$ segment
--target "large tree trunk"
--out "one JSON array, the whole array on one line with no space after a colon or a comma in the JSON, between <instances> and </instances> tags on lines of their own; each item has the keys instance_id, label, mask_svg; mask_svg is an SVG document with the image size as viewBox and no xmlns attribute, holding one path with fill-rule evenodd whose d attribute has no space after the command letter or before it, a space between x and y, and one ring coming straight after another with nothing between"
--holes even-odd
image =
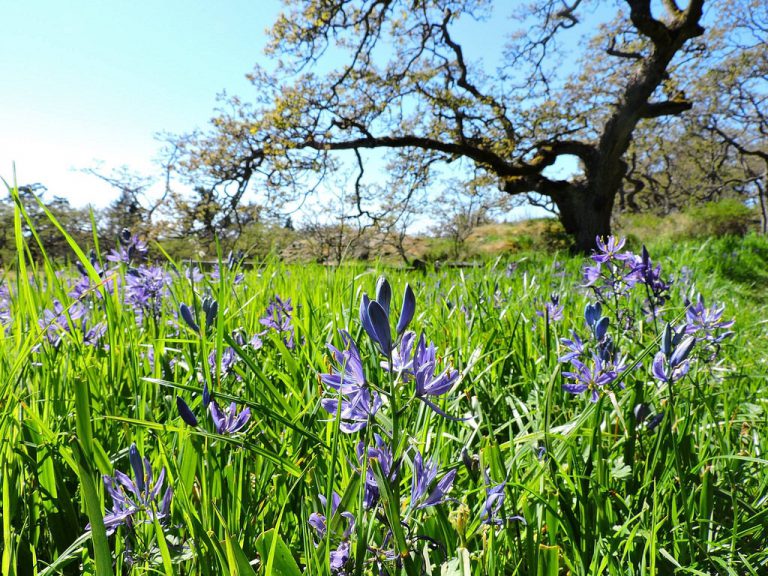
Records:
<instances>
[{"instance_id":1,"label":"large tree trunk","mask_svg":"<svg viewBox=\"0 0 768 576\"><path fill-rule=\"evenodd\" d=\"M584 187L574 188L569 192L558 196L554 200L559 212L560 220L566 232L574 238L573 250L580 253L587 253L595 248L595 241L598 236L605 237L611 234L611 220L616 190L598 190L584 184Z\"/></svg>"},{"instance_id":2,"label":"large tree trunk","mask_svg":"<svg viewBox=\"0 0 768 576\"><path fill-rule=\"evenodd\" d=\"M761 222L761 235L768 235L768 201L766 198L766 193L768 190L768 157L765 160L765 170L762 177L762 183L758 180L756 183L758 191L758 199L760 208Z\"/></svg>"}]
</instances>

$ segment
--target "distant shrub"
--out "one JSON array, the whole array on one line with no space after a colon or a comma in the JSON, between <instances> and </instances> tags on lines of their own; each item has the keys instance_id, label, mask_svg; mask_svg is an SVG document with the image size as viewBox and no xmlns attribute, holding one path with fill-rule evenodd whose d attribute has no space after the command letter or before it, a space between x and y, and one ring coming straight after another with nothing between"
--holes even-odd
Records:
<instances>
[{"instance_id":1,"label":"distant shrub","mask_svg":"<svg viewBox=\"0 0 768 576\"><path fill-rule=\"evenodd\" d=\"M686 212L690 217L685 235L694 237L731 235L744 236L750 229L754 215L752 210L736 199L727 199L717 202L708 203L692 209Z\"/></svg>"},{"instance_id":2,"label":"distant shrub","mask_svg":"<svg viewBox=\"0 0 768 576\"><path fill-rule=\"evenodd\" d=\"M554 218L543 219L542 225L541 236L542 247L550 251L557 250L565 250L570 249L573 243L573 239L566 233L560 221Z\"/></svg>"}]
</instances>

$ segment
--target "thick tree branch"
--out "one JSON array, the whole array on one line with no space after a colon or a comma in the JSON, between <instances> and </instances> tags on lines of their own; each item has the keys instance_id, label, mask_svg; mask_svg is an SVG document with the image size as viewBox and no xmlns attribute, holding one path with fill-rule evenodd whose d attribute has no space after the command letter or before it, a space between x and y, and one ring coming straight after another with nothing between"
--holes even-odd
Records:
<instances>
[{"instance_id":1,"label":"thick tree branch","mask_svg":"<svg viewBox=\"0 0 768 576\"><path fill-rule=\"evenodd\" d=\"M652 40L655 45L668 44L670 39L670 32L664 23L654 18L651 12L651 4L650 0L627 0L630 10L630 18L632 23L639 32Z\"/></svg>"},{"instance_id":2,"label":"thick tree branch","mask_svg":"<svg viewBox=\"0 0 768 576\"><path fill-rule=\"evenodd\" d=\"M692 102L685 100L668 100L670 101L654 102L650 102L645 105L640 112L640 117L647 119L670 115L677 115L692 108Z\"/></svg>"},{"instance_id":3,"label":"thick tree branch","mask_svg":"<svg viewBox=\"0 0 768 576\"><path fill-rule=\"evenodd\" d=\"M671 17L675 18L679 17L682 12L675 0L661 0L664 6Z\"/></svg>"}]
</instances>

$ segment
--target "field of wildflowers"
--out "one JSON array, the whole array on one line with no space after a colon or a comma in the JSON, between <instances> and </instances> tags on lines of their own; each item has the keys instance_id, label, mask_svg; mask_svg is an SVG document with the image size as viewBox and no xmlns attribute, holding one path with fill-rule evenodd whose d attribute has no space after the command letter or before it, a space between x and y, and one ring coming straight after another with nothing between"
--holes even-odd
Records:
<instances>
[{"instance_id":1,"label":"field of wildflowers","mask_svg":"<svg viewBox=\"0 0 768 576\"><path fill-rule=\"evenodd\" d=\"M658 253L608 237L590 258L538 254L514 261L499 260L473 270L412 273L350 265L335 269L268 262L247 271L237 257L222 256L214 269L148 260L145 242L127 232L114 247L98 246L88 254L73 244L73 267L29 261L25 246L37 239L17 233L18 262L0 278L0 487L2 491L2 574L362 574L453 575L560 574L766 574L768 570L768 439L764 280L744 272L768 246L757 237L659 247ZM18 232L25 214L17 207Z\"/></svg>"}]
</instances>

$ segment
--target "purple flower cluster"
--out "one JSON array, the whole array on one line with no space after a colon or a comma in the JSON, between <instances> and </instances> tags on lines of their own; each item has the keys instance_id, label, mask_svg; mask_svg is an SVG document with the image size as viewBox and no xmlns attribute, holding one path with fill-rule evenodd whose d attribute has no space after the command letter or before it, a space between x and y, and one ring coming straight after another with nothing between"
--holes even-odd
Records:
<instances>
[{"instance_id":1,"label":"purple flower cluster","mask_svg":"<svg viewBox=\"0 0 768 576\"><path fill-rule=\"evenodd\" d=\"M439 469L438 465L432 460L423 461L421 453L417 449L413 460L413 470L410 505L415 510L443 504L447 499L447 493L451 488L456 476L456 469L451 470L435 483Z\"/></svg>"},{"instance_id":2,"label":"purple flower cluster","mask_svg":"<svg viewBox=\"0 0 768 576\"><path fill-rule=\"evenodd\" d=\"M562 385L563 390L573 394L580 394L589 390L591 402L596 402L599 398L601 391L606 387L610 387L625 367L623 358L619 355L612 338L608 332L610 321L608 317L602 315L602 307L599 302L594 304L588 304L585 309L584 318L591 337L586 343L573 331L571 339L561 338L561 343L567 351L558 358L561 363L570 362L572 370L562 374L570 381Z\"/></svg>"},{"instance_id":3,"label":"purple flower cluster","mask_svg":"<svg viewBox=\"0 0 768 576\"><path fill-rule=\"evenodd\" d=\"M67 307L58 299L54 299L52 308L43 310L42 317L38 319L38 325L45 334L47 342L56 349L67 335L81 333L83 342L87 346L96 347L100 346L106 350L110 347L102 341L108 327L103 321L89 326L88 309L77 300Z\"/></svg>"},{"instance_id":4,"label":"purple flower cluster","mask_svg":"<svg viewBox=\"0 0 768 576\"><path fill-rule=\"evenodd\" d=\"M645 246L643 246L640 256L635 255L632 265L632 271L630 275L634 281L643 285L646 289L647 296L645 306L646 314L650 317L654 318L658 317L664 304L667 302L672 284L671 280L663 280L661 272L661 267L658 263L655 267Z\"/></svg>"},{"instance_id":5,"label":"purple flower cluster","mask_svg":"<svg viewBox=\"0 0 768 576\"><path fill-rule=\"evenodd\" d=\"M392 293L390 285L384 277L380 277L377 283L376 300L371 300L366 293L362 296L360 307L360 318L363 328L384 356L390 357L395 346L390 325L390 305ZM414 294L410 286L406 284L400 313L396 328L396 336L400 336L404 333L414 316L416 303Z\"/></svg>"},{"instance_id":6,"label":"purple flower cluster","mask_svg":"<svg viewBox=\"0 0 768 576\"><path fill-rule=\"evenodd\" d=\"M686 334L694 335L699 339L704 340L712 344L718 344L735 333L729 329L734 325L734 320L724 321L722 319L724 309L724 305L716 306L710 308L706 308L703 296L699 294L695 303L690 301L686 300L686 313L687 325L685 329Z\"/></svg>"},{"instance_id":7,"label":"purple flower cluster","mask_svg":"<svg viewBox=\"0 0 768 576\"><path fill-rule=\"evenodd\" d=\"M9 289L6 284L0 284L0 327L4 327L6 328L10 325L12 320L11 311L11 297Z\"/></svg>"},{"instance_id":8,"label":"purple flower cluster","mask_svg":"<svg viewBox=\"0 0 768 576\"><path fill-rule=\"evenodd\" d=\"M367 384L359 351L357 346L347 331L339 330L345 347L341 350L328 343L328 347L332 354L335 364L330 374L320 374L321 382L336 392L335 396L323 398L321 402L322 407L330 414L339 414L341 419L340 428L343 432L352 433L363 429L374 416L382 404L381 396Z\"/></svg>"},{"instance_id":9,"label":"purple flower cluster","mask_svg":"<svg viewBox=\"0 0 768 576\"><path fill-rule=\"evenodd\" d=\"M346 525L340 539L340 541L336 549L330 552L330 567L333 574L348 574L347 570L350 558L350 544L349 539L355 526L355 519L354 515L347 511L343 511L338 514L346 520ZM308 524L316 531L318 544L326 536L328 528L328 522L325 516L318 512L312 512L308 519ZM341 501L341 497L334 491L331 500L331 517L332 521L336 517ZM317 496L322 506L324 512L327 508L328 502L323 494Z\"/></svg>"},{"instance_id":10,"label":"purple flower cluster","mask_svg":"<svg viewBox=\"0 0 768 576\"><path fill-rule=\"evenodd\" d=\"M451 367L440 367L436 347L423 333L417 338L416 333L406 330L415 316L416 298L410 286L406 285L400 310L394 329L390 318L392 293L389 283L382 277L377 282L375 300L364 294L360 304L360 323L372 344L389 381L388 392L375 387L367 380L360 349L348 331L339 329L342 346L328 345L332 361L331 371L320 375L320 380L330 393L321 399L322 409L339 417L339 429L346 433L356 433L366 428L373 429L371 446L360 440L356 448L358 471L364 484L362 508L384 525L380 531L384 537L375 545L369 542L364 549L373 556L369 560L387 572L382 563L394 562L401 566L405 559L391 546L394 538L391 522L401 524L409 533L407 540L413 543L428 537L411 535L412 523L421 511L454 500L448 496L457 474L457 469L442 470L436 461L423 455L415 446L404 450L398 439L397 421L420 400L441 416L454 420L436 405L432 399L446 395L460 380L459 372ZM335 574L347 574L352 562L350 552L354 521L353 516L347 511L349 520L336 548L330 555L330 571ZM400 483L405 479L401 473L401 463L407 460L408 453L412 454L411 461L410 494L396 506L403 511L404 517L392 518L391 509L378 509L383 493L400 494ZM326 517L317 512L310 516L309 523L321 537L327 533ZM334 498L331 514L336 514L341 499ZM401 401L407 390L409 399L402 406Z\"/></svg>"},{"instance_id":11,"label":"purple flower cluster","mask_svg":"<svg viewBox=\"0 0 768 576\"><path fill-rule=\"evenodd\" d=\"M209 411L214 427L216 433L222 435L231 435L240 432L247 424L251 415L249 406L238 412L236 402L231 402L228 408L223 410L216 401L212 399L206 383L203 388L202 400L203 408ZM176 396L176 401L178 412L183 421L190 426L196 427L200 424L195 414L186 402L180 396Z\"/></svg>"},{"instance_id":12,"label":"purple flower cluster","mask_svg":"<svg viewBox=\"0 0 768 576\"><path fill-rule=\"evenodd\" d=\"M398 481L399 463L395 463L391 450L379 434L374 433L374 446L370 447L366 450L362 441L358 443L356 450L357 456L361 467L365 466L365 460L376 459L380 465L383 476L391 485ZM372 467L368 465L365 476L364 509L369 510L373 509L378 504L380 496L380 491Z\"/></svg>"},{"instance_id":13,"label":"purple flower cluster","mask_svg":"<svg viewBox=\"0 0 768 576\"><path fill-rule=\"evenodd\" d=\"M59 300L53 299L53 309L46 309L43 311L42 318L38 319L38 324L45 333L48 343L55 347L60 344L64 336L70 333L72 327L77 326L76 321L84 318L86 310L82 305L76 302L67 309Z\"/></svg>"},{"instance_id":14,"label":"purple flower cluster","mask_svg":"<svg viewBox=\"0 0 768 576\"><path fill-rule=\"evenodd\" d=\"M596 292L604 297L611 295L624 295L634 284L636 280L632 264L635 260L635 256L631 253L623 250L626 240L609 236L605 241L598 236L596 240L598 250L591 256L594 265L584 267L584 275L586 286L592 287Z\"/></svg>"},{"instance_id":15,"label":"purple flower cluster","mask_svg":"<svg viewBox=\"0 0 768 576\"><path fill-rule=\"evenodd\" d=\"M123 229L120 236L118 247L110 252L107 256L107 260L117 263L122 263L128 265L143 262L146 258L148 254L148 245L136 235L131 235L129 230Z\"/></svg>"},{"instance_id":16,"label":"purple flower cluster","mask_svg":"<svg viewBox=\"0 0 768 576\"><path fill-rule=\"evenodd\" d=\"M560 296L554 293L550 295L550 299L546 301L542 309L537 309L535 312L536 316L545 320L548 324L561 321L563 318L564 307L560 302Z\"/></svg>"},{"instance_id":17,"label":"purple flower cluster","mask_svg":"<svg viewBox=\"0 0 768 576\"><path fill-rule=\"evenodd\" d=\"M596 239L598 250L592 255L593 265L584 267L585 285L593 290L598 300L604 303L626 297L635 286L644 286L646 299L644 308L647 315L652 318L658 317L669 296L669 292L672 282L663 278L660 265L654 265L647 250L644 245L640 255L624 250L626 240L610 236L604 241L600 236Z\"/></svg>"},{"instance_id":18,"label":"purple flower cluster","mask_svg":"<svg viewBox=\"0 0 768 576\"><path fill-rule=\"evenodd\" d=\"M504 510L505 492L507 481L505 480L497 484L493 484L486 469L483 472L486 493L486 497L480 517L481 523L486 524L499 526L504 524L508 521L518 521L526 524L525 519L519 515L515 515L508 518L504 517Z\"/></svg>"},{"instance_id":19,"label":"purple flower cluster","mask_svg":"<svg viewBox=\"0 0 768 576\"><path fill-rule=\"evenodd\" d=\"M103 479L106 490L112 500L112 509L104 515L104 523L108 534L112 534L120 526L126 526L129 530L133 528L136 521L135 517L139 515L143 516L143 522L151 523L156 519L163 525L167 524L170 517L170 507L174 488L168 485L161 499L159 499L165 480L165 468L162 469L155 481L149 460L142 458L135 444L132 444L129 450L129 459L134 475L134 479L120 471L115 471L115 477L104 475ZM89 524L85 530L91 529Z\"/></svg>"},{"instance_id":20,"label":"purple flower cluster","mask_svg":"<svg viewBox=\"0 0 768 576\"><path fill-rule=\"evenodd\" d=\"M290 298L283 300L277 294L267 307L265 315L258 321L269 330L273 330L280 334L287 334L287 336L283 336L283 341L286 347L291 351L295 346L294 331L292 321L292 315L293 309ZM267 332L265 331L258 335L261 336Z\"/></svg>"},{"instance_id":21,"label":"purple flower cluster","mask_svg":"<svg viewBox=\"0 0 768 576\"><path fill-rule=\"evenodd\" d=\"M137 319L140 324L144 318L157 318L161 315L163 299L168 295L168 287L171 281L170 277L161 266L142 265L138 268L132 268L127 271L125 279L124 298L125 302L134 309Z\"/></svg>"},{"instance_id":22,"label":"purple flower cluster","mask_svg":"<svg viewBox=\"0 0 768 576\"><path fill-rule=\"evenodd\" d=\"M98 298L103 297L101 293L92 282L87 270L81 261L76 261L76 267L80 274L78 278L71 287L67 295L74 299L83 300L92 295ZM102 267L96 256L95 252L91 251L89 259L91 265L102 280L99 284L106 287L109 292L114 288L114 279L108 276L108 270Z\"/></svg>"},{"instance_id":23,"label":"purple flower cluster","mask_svg":"<svg viewBox=\"0 0 768 576\"><path fill-rule=\"evenodd\" d=\"M663 332L661 350L655 355L652 367L653 376L660 382L670 384L679 380L688 373L690 364L688 357L696 342L696 337L686 336L685 329L675 332L668 323Z\"/></svg>"}]
</instances>

